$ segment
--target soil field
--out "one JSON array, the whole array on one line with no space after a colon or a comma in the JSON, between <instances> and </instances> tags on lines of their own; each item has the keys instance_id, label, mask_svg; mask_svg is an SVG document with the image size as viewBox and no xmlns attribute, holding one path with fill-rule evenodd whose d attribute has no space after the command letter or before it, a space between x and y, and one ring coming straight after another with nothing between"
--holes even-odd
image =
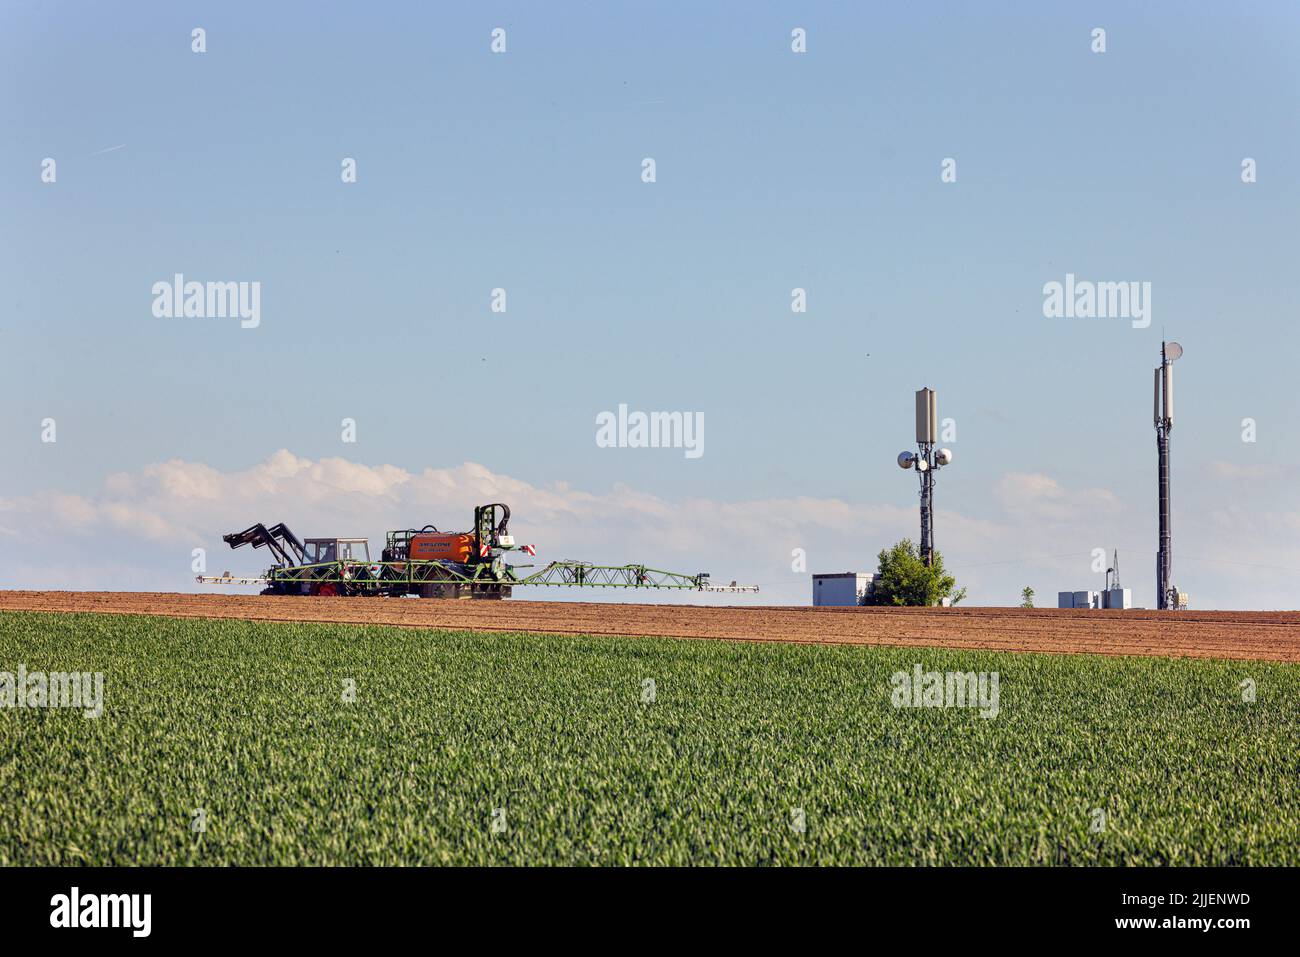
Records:
<instances>
[{"instance_id":1,"label":"soil field","mask_svg":"<svg viewBox=\"0 0 1300 957\"><path fill-rule=\"evenodd\" d=\"M875 645L1060 653L1236 659L1300 662L1300 612L1207 612L1106 611L963 607L947 609L769 607L729 607L527 601L446 601L419 599L283 597L217 594L0 591L0 611L9 610L126 614L275 621L361 623L488 632L518 632Z\"/></svg>"}]
</instances>

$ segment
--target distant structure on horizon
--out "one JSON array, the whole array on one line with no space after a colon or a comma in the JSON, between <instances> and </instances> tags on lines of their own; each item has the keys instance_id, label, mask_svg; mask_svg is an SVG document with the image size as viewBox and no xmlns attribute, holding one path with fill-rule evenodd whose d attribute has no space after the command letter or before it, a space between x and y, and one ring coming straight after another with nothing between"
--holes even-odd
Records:
<instances>
[{"instance_id":1,"label":"distant structure on horizon","mask_svg":"<svg viewBox=\"0 0 1300 957\"><path fill-rule=\"evenodd\" d=\"M842 573L813 574L813 606L854 606L866 604L866 599L874 594L875 584L880 575L869 572L844 572Z\"/></svg>"},{"instance_id":2,"label":"distant structure on horizon","mask_svg":"<svg viewBox=\"0 0 1300 957\"><path fill-rule=\"evenodd\" d=\"M1127 609L1132 608L1132 590L1121 586L1119 574L1118 551L1115 549L1112 566L1106 569L1106 586L1103 590L1065 591L1058 592L1058 608Z\"/></svg>"}]
</instances>

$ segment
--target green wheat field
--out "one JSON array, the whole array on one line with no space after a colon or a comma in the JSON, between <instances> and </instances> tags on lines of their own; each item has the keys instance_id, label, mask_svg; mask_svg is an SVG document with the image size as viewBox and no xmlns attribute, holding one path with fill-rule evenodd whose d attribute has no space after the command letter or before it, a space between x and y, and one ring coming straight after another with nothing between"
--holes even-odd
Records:
<instances>
[{"instance_id":1,"label":"green wheat field","mask_svg":"<svg viewBox=\"0 0 1300 957\"><path fill-rule=\"evenodd\" d=\"M94 720L75 710L0 708L0 865L94 865L1035 864L1300 864L1300 666L1257 663L455 632L360 626L3 612L0 616L0 671L95 671L104 673L104 713ZM926 670L999 673L1000 702L996 718L969 708L894 708L890 676L919 664ZM1242 701L1244 679L1255 682L1255 701Z\"/></svg>"}]
</instances>

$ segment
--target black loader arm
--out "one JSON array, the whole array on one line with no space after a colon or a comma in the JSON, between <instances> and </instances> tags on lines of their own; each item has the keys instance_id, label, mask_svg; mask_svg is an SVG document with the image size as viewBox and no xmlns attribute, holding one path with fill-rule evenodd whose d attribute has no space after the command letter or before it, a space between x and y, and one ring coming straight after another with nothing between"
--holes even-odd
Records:
<instances>
[{"instance_id":1,"label":"black loader arm","mask_svg":"<svg viewBox=\"0 0 1300 957\"><path fill-rule=\"evenodd\" d=\"M258 523L242 531L224 535L223 539L233 550L247 544L257 548L265 546L269 548L280 564L287 566L303 564L305 556L304 545L282 522L268 529L264 524Z\"/></svg>"}]
</instances>

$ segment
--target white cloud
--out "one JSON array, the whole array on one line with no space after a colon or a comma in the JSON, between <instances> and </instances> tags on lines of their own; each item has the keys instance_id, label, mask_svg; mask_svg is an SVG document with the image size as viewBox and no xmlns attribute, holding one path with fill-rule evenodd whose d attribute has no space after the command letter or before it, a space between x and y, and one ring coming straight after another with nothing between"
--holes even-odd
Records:
<instances>
[{"instance_id":1,"label":"white cloud","mask_svg":"<svg viewBox=\"0 0 1300 957\"><path fill-rule=\"evenodd\" d=\"M692 498L675 501L621 483L600 491L559 482L541 487L473 463L413 472L391 465L369 465L335 457L311 461L282 449L251 468L226 473L202 463L173 460L106 477L98 495L84 496L52 491L0 501L1 577L12 587L193 588L190 549L207 548L209 570L256 574L268 563L264 551L227 551L220 536L255 523L284 521L301 536L368 536L377 557L386 530L432 524L444 529L467 529L474 505L501 501L512 507L512 530L518 541L538 545L538 561L567 558L606 563L638 562L682 572L712 571L715 579L758 582L765 590L753 599L717 595L717 602L805 603L811 590L807 573L791 572L791 549L805 549L809 572L874 568L876 552L902 537L917 538L915 496L899 494L896 504L853 503L831 498L796 497L732 501ZM1091 585L1091 549L1119 543L1134 568L1126 554L1154 532L1153 515L1124 509L1111 491L1098 488L1071 489L1047 474L1014 472L1001 476L994 489L1003 509L978 516L940 509L936 517L938 546L975 603L1013 604L1021 586L1030 583L1043 595ZM1183 523L1178 554L1256 561L1240 537L1263 524L1295 530L1300 524L1295 511L1245 519L1240 506L1231 506ZM1217 574L1212 564L1180 573L1179 583L1214 594L1197 607L1229 607L1226 595L1268 595L1253 601L1239 596L1237 604L1289 605L1290 579L1283 571L1267 578ZM529 597L709 601L697 593L581 593ZM1282 569L1300 563L1300 553L1294 548L1268 557ZM1098 541L1099 528L1131 530L1128 541Z\"/></svg>"},{"instance_id":2,"label":"white cloud","mask_svg":"<svg viewBox=\"0 0 1300 957\"><path fill-rule=\"evenodd\" d=\"M1121 507L1119 500L1110 490L1098 488L1068 490L1056 480L1044 474L1011 472L1002 476L997 485L998 496L1004 508L1009 511L1029 515L1041 521L1073 521L1086 520L1090 516L1118 513Z\"/></svg>"},{"instance_id":3,"label":"white cloud","mask_svg":"<svg viewBox=\"0 0 1300 957\"><path fill-rule=\"evenodd\" d=\"M1254 464L1242 464L1219 460L1210 462L1210 471L1215 478L1231 481L1251 481L1275 479L1286 477L1292 470L1286 466L1266 463Z\"/></svg>"}]
</instances>

